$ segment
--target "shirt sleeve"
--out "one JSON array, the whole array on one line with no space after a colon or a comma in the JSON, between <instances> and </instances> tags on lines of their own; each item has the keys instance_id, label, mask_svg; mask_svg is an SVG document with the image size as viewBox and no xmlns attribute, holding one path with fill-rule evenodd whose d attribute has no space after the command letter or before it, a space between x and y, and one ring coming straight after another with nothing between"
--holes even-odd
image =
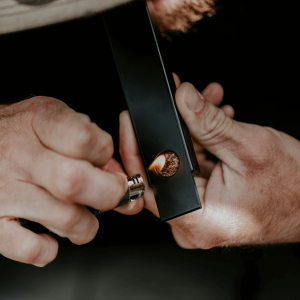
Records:
<instances>
[{"instance_id":1,"label":"shirt sleeve","mask_svg":"<svg viewBox=\"0 0 300 300\"><path fill-rule=\"evenodd\" d=\"M124 3L129 2L129 0L0 0L0 34L4 34L43 26L70 20L91 15Z\"/></svg>"}]
</instances>

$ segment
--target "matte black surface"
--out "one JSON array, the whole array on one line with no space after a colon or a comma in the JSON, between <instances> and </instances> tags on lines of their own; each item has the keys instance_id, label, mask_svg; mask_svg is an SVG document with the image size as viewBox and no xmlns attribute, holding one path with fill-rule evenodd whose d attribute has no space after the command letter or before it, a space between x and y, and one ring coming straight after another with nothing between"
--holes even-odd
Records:
<instances>
[{"instance_id":1,"label":"matte black surface","mask_svg":"<svg viewBox=\"0 0 300 300\"><path fill-rule=\"evenodd\" d=\"M137 3L119 8L104 14L104 18L123 88L145 168L150 184L153 189L161 220L165 221L201 208L200 202L193 176L193 167L179 119L175 104L156 41L149 14L145 4L137 2ZM147 171L157 155L164 150L174 151L180 157L180 169L173 177L163 178Z\"/></svg>"}]
</instances>

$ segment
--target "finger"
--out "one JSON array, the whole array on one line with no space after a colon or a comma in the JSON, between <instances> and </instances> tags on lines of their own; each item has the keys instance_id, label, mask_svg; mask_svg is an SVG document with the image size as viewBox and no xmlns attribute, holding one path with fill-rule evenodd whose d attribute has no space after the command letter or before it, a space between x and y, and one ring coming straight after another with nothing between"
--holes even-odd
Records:
<instances>
[{"instance_id":1,"label":"finger","mask_svg":"<svg viewBox=\"0 0 300 300\"><path fill-rule=\"evenodd\" d=\"M31 264L37 266L42 267L54 260L57 255L58 249L58 244L56 240L49 235L45 234L36 234L29 230L22 227L19 222L14 219L8 218L0 218L0 253L4 256L10 259L24 263Z\"/></svg>"},{"instance_id":2,"label":"finger","mask_svg":"<svg viewBox=\"0 0 300 300\"><path fill-rule=\"evenodd\" d=\"M228 117L233 118L234 116L234 111L233 107L229 105L226 105L221 108ZM195 152L197 153L195 154L199 153L203 153L204 148L192 139Z\"/></svg>"},{"instance_id":3,"label":"finger","mask_svg":"<svg viewBox=\"0 0 300 300\"><path fill-rule=\"evenodd\" d=\"M137 200L121 206L122 207L115 208L115 212L116 211L123 214L129 215L133 215L138 213L143 209L144 205L144 201L143 199L139 199ZM109 172L118 172L122 174L127 177L122 167L116 160L112 158L104 168L106 170ZM135 174L131 174L128 176L133 175Z\"/></svg>"},{"instance_id":4,"label":"finger","mask_svg":"<svg viewBox=\"0 0 300 300\"><path fill-rule=\"evenodd\" d=\"M230 105L226 105L221 108L224 112L229 118L233 119L234 115L234 110L232 106ZM204 149L202 149L204 148L192 139L195 152L197 153L195 154L200 153L202 153Z\"/></svg>"},{"instance_id":5,"label":"finger","mask_svg":"<svg viewBox=\"0 0 300 300\"><path fill-rule=\"evenodd\" d=\"M218 106L220 105L222 101L224 96L224 92L223 88L219 83L213 82L214 83L210 83L202 92L202 95L210 102L215 105Z\"/></svg>"},{"instance_id":6,"label":"finger","mask_svg":"<svg viewBox=\"0 0 300 300\"><path fill-rule=\"evenodd\" d=\"M118 162L113 158L111 158L106 165L102 167L102 170L104 170L111 173L116 173L116 172L120 173L124 175L126 175L120 163Z\"/></svg>"},{"instance_id":7,"label":"finger","mask_svg":"<svg viewBox=\"0 0 300 300\"><path fill-rule=\"evenodd\" d=\"M34 130L40 140L45 146L62 154L68 156L75 158L85 159L98 166L105 165L111 157L113 153L113 144L112 137L106 132L101 129L94 123L92 123L87 115L77 113L62 102L53 98L43 97L35 97L33 100L34 114L32 124Z\"/></svg>"},{"instance_id":8,"label":"finger","mask_svg":"<svg viewBox=\"0 0 300 300\"><path fill-rule=\"evenodd\" d=\"M38 223L60 236L69 238L72 243L79 244L84 244L90 242L95 236L98 230L99 224L97 219L86 207L75 204L66 203L55 198L43 189L31 184L19 181L5 186L2 191L1 215L15 217L24 219Z\"/></svg>"},{"instance_id":9,"label":"finger","mask_svg":"<svg viewBox=\"0 0 300 300\"><path fill-rule=\"evenodd\" d=\"M229 105L226 105L221 108L228 117L233 118L234 118L234 114L235 114L233 107Z\"/></svg>"},{"instance_id":10,"label":"finger","mask_svg":"<svg viewBox=\"0 0 300 300\"><path fill-rule=\"evenodd\" d=\"M176 73L172 73L173 75L173 76L175 83L177 89L180 85L181 83L181 81L179 77Z\"/></svg>"},{"instance_id":11,"label":"finger","mask_svg":"<svg viewBox=\"0 0 300 300\"><path fill-rule=\"evenodd\" d=\"M158 216L158 211L153 192L150 188L147 181L147 177L145 172L135 136L133 128L130 117L128 111L123 111L120 115L120 154L127 174L134 174L138 173L141 174L144 180L146 187L144 198L148 200L145 203L145 207L157 216ZM135 205L138 206L137 210L138 212L142 204L136 201L131 204L134 206L127 206L132 209L135 209Z\"/></svg>"},{"instance_id":12,"label":"finger","mask_svg":"<svg viewBox=\"0 0 300 300\"><path fill-rule=\"evenodd\" d=\"M92 207L96 209L106 210L113 209L119 202L126 192L128 187L126 177L117 173L115 174L104 171L94 166L87 161L75 159L64 156L45 148L41 145L35 145L34 153L25 157L19 167L24 172L24 180L44 188L50 192L53 196L63 201L81 204Z\"/></svg>"},{"instance_id":13,"label":"finger","mask_svg":"<svg viewBox=\"0 0 300 300\"><path fill-rule=\"evenodd\" d=\"M176 93L176 100L177 106L188 128L193 139L207 150L216 156L224 162L230 164L232 167L237 162L240 166L240 161L238 160L239 152L241 149L241 145L245 137L245 133L241 125L230 118L220 109L208 101L196 90L194 86L188 83L183 83L178 89Z\"/></svg>"},{"instance_id":14,"label":"finger","mask_svg":"<svg viewBox=\"0 0 300 300\"><path fill-rule=\"evenodd\" d=\"M114 210L122 214L129 215L133 215L137 214L142 211L142 210L144 207L144 200L145 199L142 198L138 199L129 203L116 208Z\"/></svg>"}]
</instances>

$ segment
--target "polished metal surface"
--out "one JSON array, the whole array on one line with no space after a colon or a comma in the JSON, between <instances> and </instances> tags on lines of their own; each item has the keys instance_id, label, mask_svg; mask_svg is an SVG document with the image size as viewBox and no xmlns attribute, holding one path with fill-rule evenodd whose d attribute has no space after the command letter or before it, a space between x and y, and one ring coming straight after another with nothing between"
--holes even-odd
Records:
<instances>
[{"instance_id":1,"label":"polished metal surface","mask_svg":"<svg viewBox=\"0 0 300 300\"><path fill-rule=\"evenodd\" d=\"M139 174L138 174L128 177L128 184L130 197L129 202L131 202L143 197L145 190L145 186L144 181L141 175Z\"/></svg>"},{"instance_id":2,"label":"polished metal surface","mask_svg":"<svg viewBox=\"0 0 300 300\"><path fill-rule=\"evenodd\" d=\"M139 174L135 174L135 175L128 177L127 176L128 184L128 189L126 193L120 201L117 207L121 206L134 201L142 197L143 197L145 190L145 184L143 179L141 175ZM92 213L97 216L98 215L103 213L107 211L105 210L96 210L92 208L89 208Z\"/></svg>"}]
</instances>

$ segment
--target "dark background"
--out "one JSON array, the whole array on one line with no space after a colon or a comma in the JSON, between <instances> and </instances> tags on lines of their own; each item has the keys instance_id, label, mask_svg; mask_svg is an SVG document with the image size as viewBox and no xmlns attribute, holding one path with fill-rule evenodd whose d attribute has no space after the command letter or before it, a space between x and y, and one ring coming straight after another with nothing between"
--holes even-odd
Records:
<instances>
[{"instance_id":1,"label":"dark background","mask_svg":"<svg viewBox=\"0 0 300 300\"><path fill-rule=\"evenodd\" d=\"M124 216L114 212L109 212L99 217L100 229L94 241L84 246L73 246L68 240L59 238L60 248L58 258L46 268L41 269L0 258L0 299L175 299L300 299L299 245L289 245L203 250L184 250L179 248L174 241L168 225L161 223L146 210L135 216ZM271 127L285 132L300 140L298 101L299 39L298 2L292 1L219 0L217 13L214 17L205 19L198 23L193 32L173 37L172 42L165 40L162 46L169 62L183 81L190 81L201 91L209 82L217 81L223 85L225 92L224 104L231 104L235 108L237 120ZM0 36L1 103L15 102L37 95L51 96L62 100L75 110L88 114L99 126L113 135L115 146L118 150L118 115L126 106L116 69L100 15L88 18L24 32ZM115 158L120 159L116 149Z\"/></svg>"}]
</instances>

